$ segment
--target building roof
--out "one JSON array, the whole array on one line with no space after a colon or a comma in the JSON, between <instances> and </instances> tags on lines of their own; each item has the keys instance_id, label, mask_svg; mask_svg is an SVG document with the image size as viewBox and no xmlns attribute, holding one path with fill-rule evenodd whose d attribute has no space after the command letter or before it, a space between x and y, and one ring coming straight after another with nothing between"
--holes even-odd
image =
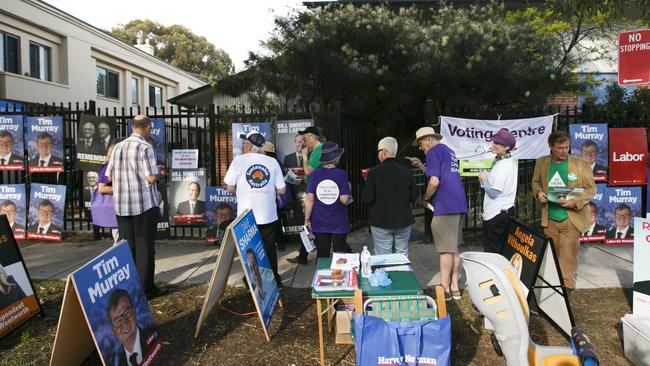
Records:
<instances>
[{"instance_id":1,"label":"building roof","mask_svg":"<svg viewBox=\"0 0 650 366\"><path fill-rule=\"evenodd\" d=\"M167 100L169 103L188 108L201 107L206 107L213 103L214 103L214 97L215 91L210 83L207 84L184 93L176 96Z\"/></svg>"}]
</instances>

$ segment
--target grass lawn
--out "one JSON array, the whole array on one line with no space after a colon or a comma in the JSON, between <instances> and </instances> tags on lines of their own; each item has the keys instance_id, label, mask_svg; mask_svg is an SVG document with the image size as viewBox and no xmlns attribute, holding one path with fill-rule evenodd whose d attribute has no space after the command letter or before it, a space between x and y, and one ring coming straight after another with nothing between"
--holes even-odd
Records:
<instances>
[{"instance_id":1,"label":"grass lawn","mask_svg":"<svg viewBox=\"0 0 650 366\"><path fill-rule=\"evenodd\" d=\"M239 317L220 309L211 313L198 338L193 337L207 285L174 288L171 293L151 302L153 313L165 347L158 364L167 365L317 365L319 356L315 303L310 296L310 289L283 289L284 308L276 310L270 329L271 342L266 342L257 316ZM584 329L595 346L601 365L631 365L623 355L620 317L631 311L630 303L631 291L626 289L575 290L571 296L571 304L576 324ZM56 330L64 286L63 281L36 281L35 286L43 304L44 316L33 319L0 341L0 365L28 366L48 364ZM463 296L463 300L449 304L449 310L452 317L453 347L452 353L453 365L506 365L505 359L497 356L490 341L489 332L482 329L482 319L470 303L469 296ZM531 330L533 341L545 345L569 345L567 341L543 318L531 316ZM326 359L329 365L354 365L355 355L353 345L334 345L333 336L326 340ZM253 304L247 292L240 288L228 288L222 303L225 307L243 313L253 310ZM99 356L95 352L86 360L85 365L100 365Z\"/></svg>"}]
</instances>

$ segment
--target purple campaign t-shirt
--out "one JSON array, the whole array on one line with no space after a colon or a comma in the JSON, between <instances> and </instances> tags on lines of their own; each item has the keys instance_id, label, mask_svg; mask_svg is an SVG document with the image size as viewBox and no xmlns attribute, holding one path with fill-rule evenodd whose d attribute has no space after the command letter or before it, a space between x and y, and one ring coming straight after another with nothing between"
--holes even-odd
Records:
<instances>
[{"instance_id":1,"label":"purple campaign t-shirt","mask_svg":"<svg viewBox=\"0 0 650 366\"><path fill-rule=\"evenodd\" d=\"M342 234L350 232L350 224L348 214L348 208L340 201L339 196L350 194L348 182L348 177L346 171L338 168L319 168L312 172L306 193L314 193L314 204L311 217L312 232L317 233Z\"/></svg>"},{"instance_id":2,"label":"purple campaign t-shirt","mask_svg":"<svg viewBox=\"0 0 650 366\"><path fill-rule=\"evenodd\" d=\"M427 152L426 161L426 178L434 176L438 177L439 181L439 185L435 193L432 198L432 204L434 207L434 216L467 213L467 207L466 197L459 172L459 168L458 161L453 151L444 144L439 143Z\"/></svg>"}]
</instances>

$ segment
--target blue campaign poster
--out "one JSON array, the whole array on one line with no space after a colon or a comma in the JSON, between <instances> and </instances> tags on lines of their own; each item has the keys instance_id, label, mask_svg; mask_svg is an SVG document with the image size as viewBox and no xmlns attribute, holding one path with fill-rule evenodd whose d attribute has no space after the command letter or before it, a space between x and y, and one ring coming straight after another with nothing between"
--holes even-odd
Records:
<instances>
[{"instance_id":1,"label":"blue campaign poster","mask_svg":"<svg viewBox=\"0 0 650 366\"><path fill-rule=\"evenodd\" d=\"M160 118L152 118L151 121L152 125L151 138L150 144L155 147L154 148L156 156L157 165L159 169L162 176L167 176L166 168L166 164L167 158L166 154L165 131L165 123L164 119ZM132 131L132 120L130 119L127 121L128 125L128 135L131 135Z\"/></svg>"},{"instance_id":2,"label":"blue campaign poster","mask_svg":"<svg viewBox=\"0 0 650 366\"><path fill-rule=\"evenodd\" d=\"M5 116L0 116L0 171L7 170L24 170L24 150L23 127L23 115L7 115Z\"/></svg>"},{"instance_id":3,"label":"blue campaign poster","mask_svg":"<svg viewBox=\"0 0 650 366\"><path fill-rule=\"evenodd\" d=\"M279 290L270 265L269 259L263 244L261 236L254 218L253 211L249 210L232 228L236 243L245 272L258 309L258 312L266 330L270 322L275 308L279 299Z\"/></svg>"},{"instance_id":4,"label":"blue campaign poster","mask_svg":"<svg viewBox=\"0 0 650 366\"><path fill-rule=\"evenodd\" d=\"M606 228L607 228L605 220L605 212L606 208L604 204L605 200L604 200L606 184L600 183L596 185L596 193L592 200L584 207L587 211L589 226L588 230L580 235L580 242L603 242L604 240Z\"/></svg>"},{"instance_id":5,"label":"blue campaign poster","mask_svg":"<svg viewBox=\"0 0 650 366\"><path fill-rule=\"evenodd\" d=\"M595 182L603 182L607 181L608 158L608 128L607 124L572 124L568 127L571 139L571 154L578 157L582 157L590 163L594 177Z\"/></svg>"},{"instance_id":6,"label":"blue campaign poster","mask_svg":"<svg viewBox=\"0 0 650 366\"><path fill-rule=\"evenodd\" d=\"M604 196L605 216L604 220L606 229L605 236L605 244L633 244L634 231L633 222L633 218L643 216L642 201L642 187L606 187Z\"/></svg>"},{"instance_id":7,"label":"blue campaign poster","mask_svg":"<svg viewBox=\"0 0 650 366\"><path fill-rule=\"evenodd\" d=\"M159 337L149 305L138 278L138 273L127 242L124 241L104 252L73 273L72 276L78 296L104 364L114 366L130 364L125 353L136 353L136 363L152 365L162 352L162 341Z\"/></svg>"},{"instance_id":8,"label":"blue campaign poster","mask_svg":"<svg viewBox=\"0 0 650 366\"><path fill-rule=\"evenodd\" d=\"M0 185L0 213L6 215L9 225L12 230L16 240L24 240L26 235L26 218L27 214L26 209L26 203L25 186L21 184L12 184L10 185Z\"/></svg>"},{"instance_id":9,"label":"blue campaign poster","mask_svg":"<svg viewBox=\"0 0 650 366\"><path fill-rule=\"evenodd\" d=\"M28 164L28 172L64 172L63 159L64 155L63 140L63 119L59 116L44 116L42 117L26 117L26 126L27 128L26 141L29 159Z\"/></svg>"},{"instance_id":10,"label":"blue campaign poster","mask_svg":"<svg viewBox=\"0 0 650 366\"><path fill-rule=\"evenodd\" d=\"M46 184L32 183L30 190L30 196L27 233L27 239L58 241L62 241L63 223L65 205L66 185L50 185Z\"/></svg>"},{"instance_id":11,"label":"blue campaign poster","mask_svg":"<svg viewBox=\"0 0 650 366\"><path fill-rule=\"evenodd\" d=\"M214 244L219 244L223 238L226 229L233 221L237 215L237 211L236 196L222 187L208 186L206 189L206 225L207 229L206 234L206 242Z\"/></svg>"},{"instance_id":12,"label":"blue campaign poster","mask_svg":"<svg viewBox=\"0 0 650 366\"><path fill-rule=\"evenodd\" d=\"M242 153L242 143L243 141L240 137L241 134L246 134L250 131L256 131L265 137L266 141L271 141L271 124L268 122L258 122L254 123L232 123L232 134L233 154L233 158Z\"/></svg>"}]
</instances>

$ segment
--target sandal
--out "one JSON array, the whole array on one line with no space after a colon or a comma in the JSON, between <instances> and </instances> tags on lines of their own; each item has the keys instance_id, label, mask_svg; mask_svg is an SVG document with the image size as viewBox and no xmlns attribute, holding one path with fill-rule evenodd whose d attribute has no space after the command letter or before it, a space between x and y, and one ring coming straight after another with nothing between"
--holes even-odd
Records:
<instances>
[{"instance_id":1,"label":"sandal","mask_svg":"<svg viewBox=\"0 0 650 366\"><path fill-rule=\"evenodd\" d=\"M451 294L454 301L455 300L460 300L461 298L461 294L460 290L452 290Z\"/></svg>"},{"instance_id":2,"label":"sandal","mask_svg":"<svg viewBox=\"0 0 650 366\"><path fill-rule=\"evenodd\" d=\"M445 297L445 301L451 301L453 298L452 294L448 292L444 292Z\"/></svg>"}]
</instances>

